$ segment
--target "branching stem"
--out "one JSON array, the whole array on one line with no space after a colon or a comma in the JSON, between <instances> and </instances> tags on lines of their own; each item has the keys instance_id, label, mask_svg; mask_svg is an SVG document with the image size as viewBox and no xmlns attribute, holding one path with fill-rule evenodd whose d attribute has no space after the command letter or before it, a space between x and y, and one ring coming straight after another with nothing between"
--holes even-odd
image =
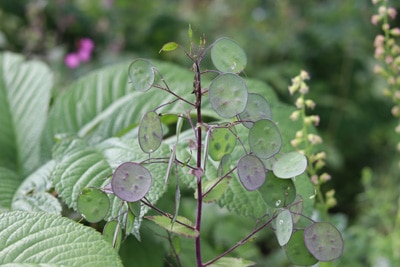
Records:
<instances>
[{"instance_id":1,"label":"branching stem","mask_svg":"<svg viewBox=\"0 0 400 267\"><path fill-rule=\"evenodd\" d=\"M275 215L272 217L267 221L263 224L257 228L256 228L249 234L244 238L237 243L229 249L215 258L209 261L203 265L201 266L205 267L210 265L223 257L227 255L242 245L243 245L257 233L266 227L275 219L277 215Z\"/></svg>"},{"instance_id":2,"label":"branching stem","mask_svg":"<svg viewBox=\"0 0 400 267\"><path fill-rule=\"evenodd\" d=\"M202 128L197 126L197 162L196 166L199 171L195 175L197 179L197 193L198 197L197 202L197 212L195 228L200 233L201 226L202 208L202 181L201 177L202 175L202 171L200 172L201 168L202 142ZM202 123L201 102L202 98L201 83L201 74L199 64L197 60L194 63L194 70L195 74L194 81L194 91L196 98L195 107L197 111L197 123L200 124ZM195 238L196 254L196 261L198 267L202 267L201 248L201 239L200 235Z\"/></svg>"}]
</instances>

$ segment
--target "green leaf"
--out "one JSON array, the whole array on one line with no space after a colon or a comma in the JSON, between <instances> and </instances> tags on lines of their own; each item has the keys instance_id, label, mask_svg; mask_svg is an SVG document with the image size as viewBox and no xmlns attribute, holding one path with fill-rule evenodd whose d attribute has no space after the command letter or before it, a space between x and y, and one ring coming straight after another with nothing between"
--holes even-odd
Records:
<instances>
[{"instance_id":1,"label":"green leaf","mask_svg":"<svg viewBox=\"0 0 400 267\"><path fill-rule=\"evenodd\" d=\"M11 263L7 264L3 264L0 266L5 267L60 267L60 265L56 264L40 264L24 263L20 263L16 264L14 263Z\"/></svg>"},{"instance_id":2,"label":"green leaf","mask_svg":"<svg viewBox=\"0 0 400 267\"><path fill-rule=\"evenodd\" d=\"M62 210L62 207L56 197L49 193L45 192L40 192L38 193L34 193L31 195L27 195L20 199L15 199L12 205L13 210L35 211L43 211L54 214L61 214Z\"/></svg>"},{"instance_id":3,"label":"green leaf","mask_svg":"<svg viewBox=\"0 0 400 267\"><path fill-rule=\"evenodd\" d=\"M240 73L245 67L247 63L247 57L243 49L234 41L225 37L221 37L223 38L218 39L212 44L211 53L211 58L214 65L219 71L224 72Z\"/></svg>"},{"instance_id":4,"label":"green leaf","mask_svg":"<svg viewBox=\"0 0 400 267\"><path fill-rule=\"evenodd\" d=\"M300 230L293 233L286 247L286 254L291 263L302 266L311 266L317 263L319 261L313 257L311 253L310 253L305 245L304 240L304 230Z\"/></svg>"},{"instance_id":5,"label":"green leaf","mask_svg":"<svg viewBox=\"0 0 400 267\"><path fill-rule=\"evenodd\" d=\"M135 217L139 217L140 215L140 208L141 206L140 201L136 201L138 202L130 202L128 203L130 211L132 212Z\"/></svg>"},{"instance_id":6,"label":"green leaf","mask_svg":"<svg viewBox=\"0 0 400 267\"><path fill-rule=\"evenodd\" d=\"M80 193L84 188L93 187L99 188L105 181L106 179L112 172L111 168L100 151L90 146L82 139L68 139L61 140L54 149L54 156L56 160L56 164L52 176L55 189L68 206L76 210L77 210L77 201Z\"/></svg>"},{"instance_id":7,"label":"green leaf","mask_svg":"<svg viewBox=\"0 0 400 267\"><path fill-rule=\"evenodd\" d=\"M112 246L118 250L119 250L121 244L122 238L122 232L120 224L116 221L111 221L107 222L103 229L103 235L104 239L108 241Z\"/></svg>"},{"instance_id":8,"label":"green leaf","mask_svg":"<svg viewBox=\"0 0 400 267\"><path fill-rule=\"evenodd\" d=\"M193 224L191 221L186 218L181 216L177 216L176 222L172 222L171 218L164 216L146 216L146 218L154 222L168 231L190 238L196 238L199 234L199 233L195 228L194 230Z\"/></svg>"},{"instance_id":9,"label":"green leaf","mask_svg":"<svg viewBox=\"0 0 400 267\"><path fill-rule=\"evenodd\" d=\"M147 159L148 155L144 153L137 153L141 150L136 139L128 138L124 139L116 138L109 139L95 146L91 146L83 140L78 138L66 138L58 142L54 149L54 156L56 160L56 165L54 169L53 176L54 185L56 190L67 205L76 210L79 193L85 188L89 187L102 188L110 183L110 177L114 170L123 162L140 162ZM167 164L152 164L146 166L155 178L153 180L153 184L146 196L150 202L155 203L164 193L166 189L164 180ZM109 213L105 218L106 221L125 213L127 208L125 204L121 209L121 200L113 195L109 195L111 207ZM140 240L139 230L142 218L149 209L147 206L142 206L138 215L135 220L132 233ZM160 148L154 153L154 157L160 157L169 153L169 147L162 144Z\"/></svg>"},{"instance_id":10,"label":"green leaf","mask_svg":"<svg viewBox=\"0 0 400 267\"><path fill-rule=\"evenodd\" d=\"M303 204L302 213L303 214L310 217L312 215L314 208L316 191L314 186L309 177L306 173L303 173L303 174L299 176L292 180L294 184L296 189L296 193L301 196Z\"/></svg>"},{"instance_id":11,"label":"green leaf","mask_svg":"<svg viewBox=\"0 0 400 267\"><path fill-rule=\"evenodd\" d=\"M135 218L135 215L131 212L133 211L129 210L125 213L124 217L125 235L128 236L133 230L136 216Z\"/></svg>"},{"instance_id":12,"label":"green leaf","mask_svg":"<svg viewBox=\"0 0 400 267\"><path fill-rule=\"evenodd\" d=\"M16 210L35 211L45 211L51 213L57 214L61 214L62 209L61 205L59 201L55 196L51 194L51 190L53 189L53 185L51 179L51 173L53 170L56 162L52 160L43 165L24 180L15 193L12 205L12 209Z\"/></svg>"},{"instance_id":13,"label":"green leaf","mask_svg":"<svg viewBox=\"0 0 400 267\"><path fill-rule=\"evenodd\" d=\"M35 169L41 164L40 137L46 121L50 99L50 92L53 85L53 76L49 68L41 62L35 60L27 61L23 56L11 53L0 53L0 122L1 126L0 133L0 166L13 170L23 177L27 175Z\"/></svg>"},{"instance_id":14,"label":"green leaf","mask_svg":"<svg viewBox=\"0 0 400 267\"><path fill-rule=\"evenodd\" d=\"M306 170L307 164L307 159L303 154L296 152L290 152L278 157L277 161L273 164L273 171L276 176L283 179L292 178L297 176L301 174Z\"/></svg>"},{"instance_id":15,"label":"green leaf","mask_svg":"<svg viewBox=\"0 0 400 267\"><path fill-rule=\"evenodd\" d=\"M230 180L229 178L225 178L216 185L215 185L220 179L221 178L216 178L216 179L205 181L202 186L203 186L203 190L201 191L206 195L203 195L203 202L210 203L214 202L220 198L223 195L227 188ZM197 190L195 193L195 198L197 198ZM207 191L211 189L211 191ZM206 194L204 193L209 192Z\"/></svg>"},{"instance_id":16,"label":"green leaf","mask_svg":"<svg viewBox=\"0 0 400 267\"><path fill-rule=\"evenodd\" d=\"M253 266L257 263L251 261L240 258L224 257L209 265L207 266L214 267L242 267Z\"/></svg>"},{"instance_id":17,"label":"green leaf","mask_svg":"<svg viewBox=\"0 0 400 267\"><path fill-rule=\"evenodd\" d=\"M95 71L75 82L61 95L55 101L50 112L42 140L44 154L49 154L54 144L54 137L61 134L74 135L85 139L92 144L97 144L111 137L120 137L134 129L139 123L141 117L147 112L162 104L176 99L172 95L160 90L150 90L145 93L135 90L130 84L127 69L130 63L122 63ZM194 101L195 96L188 93L187 84L193 84L193 73L185 69L172 64L157 62L153 62L175 93L183 96L189 94L187 100ZM168 106L168 112L181 114L185 114L190 106L176 102ZM216 116L209 106L203 115Z\"/></svg>"},{"instance_id":18,"label":"green leaf","mask_svg":"<svg viewBox=\"0 0 400 267\"><path fill-rule=\"evenodd\" d=\"M0 185L1 183L0 190L0 213L3 211L10 210L12 204L12 200L15 192L20 184L20 180L18 174L11 170L7 169L3 167L0 167Z\"/></svg>"},{"instance_id":19,"label":"green leaf","mask_svg":"<svg viewBox=\"0 0 400 267\"><path fill-rule=\"evenodd\" d=\"M192 39L193 35L193 31L191 27L191 24L189 24L188 29L188 35L190 42Z\"/></svg>"},{"instance_id":20,"label":"green leaf","mask_svg":"<svg viewBox=\"0 0 400 267\"><path fill-rule=\"evenodd\" d=\"M123 266L117 253L99 233L95 230L77 223L69 219L56 215L40 212L31 213L23 211L14 211L0 214L0 240L4 240L0 244L0 263L3 264L36 264L36 266L41 266L38 264L48 264L51 266L96 266L100 267L117 266Z\"/></svg>"},{"instance_id":21,"label":"green leaf","mask_svg":"<svg viewBox=\"0 0 400 267\"><path fill-rule=\"evenodd\" d=\"M174 42L169 42L165 44L164 44L160 50L159 51L160 54L162 51L167 52L176 50L179 46L178 43Z\"/></svg>"},{"instance_id":22,"label":"green leaf","mask_svg":"<svg viewBox=\"0 0 400 267\"><path fill-rule=\"evenodd\" d=\"M227 189L226 190L224 195L218 201L219 205L237 213L245 216L249 216L258 218L264 216L268 206L258 191L250 191L246 190L237 178L231 179Z\"/></svg>"}]
</instances>

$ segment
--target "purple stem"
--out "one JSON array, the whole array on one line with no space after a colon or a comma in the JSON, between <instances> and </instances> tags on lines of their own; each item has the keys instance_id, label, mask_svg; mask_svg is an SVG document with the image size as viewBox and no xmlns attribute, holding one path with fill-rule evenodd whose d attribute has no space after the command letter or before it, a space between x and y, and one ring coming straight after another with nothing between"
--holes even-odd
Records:
<instances>
[{"instance_id":1,"label":"purple stem","mask_svg":"<svg viewBox=\"0 0 400 267\"><path fill-rule=\"evenodd\" d=\"M201 178L202 174L201 167L202 161L201 163L202 145L202 131L201 127L197 127L197 164L196 166L198 171L195 174L197 181L197 194L198 197L197 202L197 213L195 229L200 233L202 212L202 180ZM196 95L196 101L195 106L197 110L197 123L202 124L201 103L201 96L202 98L201 85L200 70L198 61L194 62L195 72L194 91ZM197 267L202 267L201 246L201 239L200 234L195 238L196 256Z\"/></svg>"}]
</instances>

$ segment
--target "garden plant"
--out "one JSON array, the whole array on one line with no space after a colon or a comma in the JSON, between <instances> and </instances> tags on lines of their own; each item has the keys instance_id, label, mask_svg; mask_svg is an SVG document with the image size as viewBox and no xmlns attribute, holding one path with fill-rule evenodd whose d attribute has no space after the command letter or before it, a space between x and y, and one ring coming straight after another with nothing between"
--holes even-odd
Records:
<instances>
[{"instance_id":1,"label":"garden plant","mask_svg":"<svg viewBox=\"0 0 400 267\"><path fill-rule=\"evenodd\" d=\"M304 103L295 102L299 110L279 102L273 92L263 83L242 77L247 63L246 54L235 41L228 38L220 38L208 45L204 36L197 42L193 42L192 31L190 27L188 33L190 43L188 49L174 42L166 43L159 52L183 51L191 64L190 71L168 63L138 58L131 62L105 68L81 78L51 103L52 72L41 62L24 60L22 56L10 53L1 53L1 119L3 123L0 139L2 149L0 153L1 198L0 231L0 262L7 265L36 266L48 265L111 266L122 266L118 251L125 239L132 234L140 242L143 222L158 225L157 235L170 245L164 260L171 266L251 266L256 264L247 258L230 256L234 251L257 238L261 231L273 231L279 244L294 265L307 265L335 260L341 256L344 246L341 234L333 224L313 219L315 199L324 207L324 213L332 204L332 193L327 195L326 203L318 185L327 179L327 174L317 175L325 154L316 153L312 146L320 141L313 125L318 123L318 116L305 116L304 108L312 106L312 100L304 100L307 75L304 71L293 80L292 92L299 90ZM226 250L218 253L204 252L203 229L207 227L202 219L213 205L237 216L245 216L253 219L253 228L239 230L244 235ZM305 149L294 150L289 141L295 134L297 125L303 129ZM191 192L195 208L191 214L181 210L186 192ZM303 122L292 123L289 118L301 111ZM203 68L203 62L210 59L215 69ZM160 208L157 203L171 200L167 209ZM193 247L190 251L193 255L185 255L184 247L189 245ZM95 229L102 231L102 236Z\"/></svg>"}]
</instances>

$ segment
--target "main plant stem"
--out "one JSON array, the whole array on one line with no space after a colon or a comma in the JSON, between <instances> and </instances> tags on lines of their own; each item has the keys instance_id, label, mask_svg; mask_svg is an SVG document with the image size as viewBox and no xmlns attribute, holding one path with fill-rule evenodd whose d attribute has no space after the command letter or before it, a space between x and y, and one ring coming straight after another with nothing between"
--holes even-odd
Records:
<instances>
[{"instance_id":1,"label":"main plant stem","mask_svg":"<svg viewBox=\"0 0 400 267\"><path fill-rule=\"evenodd\" d=\"M201 87L201 75L198 60L194 64L195 77L194 80L194 92L196 96L197 123L197 166L196 164L197 170L195 173L197 180L197 213L195 229L198 231L199 235L195 238L196 256L197 267L202 267L201 246L201 242L200 231L201 227L202 207L202 179L201 179L203 171L201 166L202 162L201 163L202 153L202 130L200 126L202 122L201 105L202 92Z\"/></svg>"}]
</instances>

